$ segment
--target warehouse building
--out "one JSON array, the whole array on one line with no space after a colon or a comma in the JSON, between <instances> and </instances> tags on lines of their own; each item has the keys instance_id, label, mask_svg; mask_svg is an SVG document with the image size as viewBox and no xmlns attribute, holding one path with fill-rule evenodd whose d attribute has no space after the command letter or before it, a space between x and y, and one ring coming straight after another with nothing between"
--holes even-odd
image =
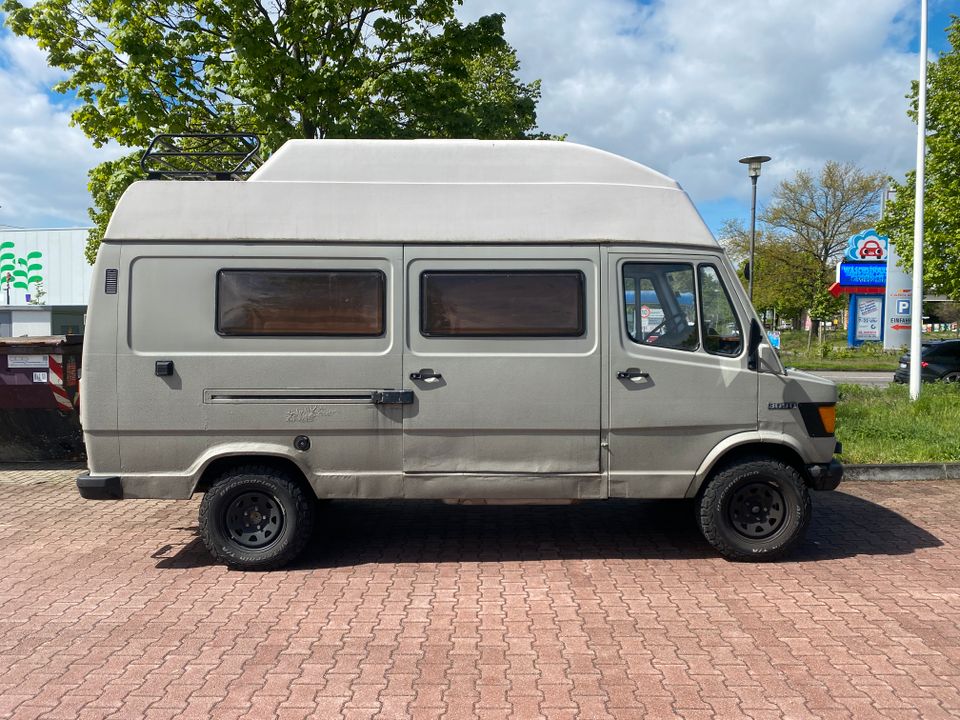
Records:
<instances>
[{"instance_id":1,"label":"warehouse building","mask_svg":"<svg viewBox=\"0 0 960 720\"><path fill-rule=\"evenodd\" d=\"M0 229L0 337L10 337L82 334L92 270L84 255L88 228L40 229Z\"/></svg>"}]
</instances>

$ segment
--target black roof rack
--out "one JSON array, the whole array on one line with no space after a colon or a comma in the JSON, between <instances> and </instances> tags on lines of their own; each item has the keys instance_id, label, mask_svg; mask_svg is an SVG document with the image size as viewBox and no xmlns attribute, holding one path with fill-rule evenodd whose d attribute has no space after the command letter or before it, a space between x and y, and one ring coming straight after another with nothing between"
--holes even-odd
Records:
<instances>
[{"instance_id":1,"label":"black roof rack","mask_svg":"<svg viewBox=\"0 0 960 720\"><path fill-rule=\"evenodd\" d=\"M220 133L214 134L187 133L183 134L160 134L153 138L141 157L140 166L150 179L203 180L244 180L256 170L262 162L259 156L260 142L258 135L243 133Z\"/></svg>"}]
</instances>

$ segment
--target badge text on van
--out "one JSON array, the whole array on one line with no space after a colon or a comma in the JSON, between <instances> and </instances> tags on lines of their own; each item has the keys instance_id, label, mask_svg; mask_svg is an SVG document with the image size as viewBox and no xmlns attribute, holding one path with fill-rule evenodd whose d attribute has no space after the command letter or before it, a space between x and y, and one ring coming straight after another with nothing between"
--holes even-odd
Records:
<instances>
[{"instance_id":1,"label":"badge text on van","mask_svg":"<svg viewBox=\"0 0 960 720\"><path fill-rule=\"evenodd\" d=\"M768 410L786 410L798 408L798 404L795 402L778 402L774 403L768 403Z\"/></svg>"}]
</instances>

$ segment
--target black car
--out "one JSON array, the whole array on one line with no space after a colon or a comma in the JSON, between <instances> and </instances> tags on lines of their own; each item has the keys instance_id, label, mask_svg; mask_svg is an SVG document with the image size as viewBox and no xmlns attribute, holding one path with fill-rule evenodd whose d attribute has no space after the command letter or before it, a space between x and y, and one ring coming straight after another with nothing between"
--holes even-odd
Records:
<instances>
[{"instance_id":1,"label":"black car","mask_svg":"<svg viewBox=\"0 0 960 720\"><path fill-rule=\"evenodd\" d=\"M948 340L935 342L923 343L921 351L921 380L926 381L935 381L956 382L960 381L960 340ZM909 383L910 363L910 354L905 354L899 358L899 366L894 376L895 383Z\"/></svg>"}]
</instances>

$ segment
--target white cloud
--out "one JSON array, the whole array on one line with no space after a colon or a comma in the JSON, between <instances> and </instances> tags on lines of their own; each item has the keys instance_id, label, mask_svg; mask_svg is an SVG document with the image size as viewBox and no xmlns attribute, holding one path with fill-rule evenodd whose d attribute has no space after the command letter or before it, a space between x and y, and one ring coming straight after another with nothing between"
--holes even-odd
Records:
<instances>
[{"instance_id":1,"label":"white cloud","mask_svg":"<svg viewBox=\"0 0 960 720\"><path fill-rule=\"evenodd\" d=\"M899 175L913 163L915 130L905 114L907 89L916 72L916 57L906 49L918 12L910 0L848 0L844 2L780 0L656 0L649 4L630 0L467 0L459 13L465 20L501 10L507 17L507 39L518 49L525 78L543 78L543 96L538 113L542 130L570 133L570 138L626 155L679 179L701 208L730 199L745 202L750 189L738 157L763 152L775 158L764 170L760 197L798 168L816 168L828 159L853 161L868 169ZM48 93L60 76L31 41L0 31L0 225L87 224L86 172L92 166L119 153L117 149L95 149L69 121L70 104Z\"/></svg>"},{"instance_id":2,"label":"white cloud","mask_svg":"<svg viewBox=\"0 0 960 720\"><path fill-rule=\"evenodd\" d=\"M915 130L906 116L905 95L916 72L916 57L905 48L916 16L907 0L849 0L842 2L779 0L662 0L648 4L622 0L466 0L460 16L468 20L490 12L505 12L507 40L518 50L525 78L543 78L543 95L538 114L542 130L569 133L570 139L617 152L652 166L678 179L699 204L749 196L749 184L737 158L762 152L775 159L765 169L761 192L801 168L815 169L827 160L853 161L867 169L899 174L912 164Z\"/></svg>"},{"instance_id":3,"label":"white cloud","mask_svg":"<svg viewBox=\"0 0 960 720\"><path fill-rule=\"evenodd\" d=\"M32 41L14 36L8 32L0 32L0 225L23 226L61 226L90 224L85 210L90 202L87 190L87 169L117 154L113 149L95 149L79 129L69 126L70 103L59 100L49 92L52 85L62 78L61 74L47 65L45 56Z\"/></svg>"}]
</instances>

